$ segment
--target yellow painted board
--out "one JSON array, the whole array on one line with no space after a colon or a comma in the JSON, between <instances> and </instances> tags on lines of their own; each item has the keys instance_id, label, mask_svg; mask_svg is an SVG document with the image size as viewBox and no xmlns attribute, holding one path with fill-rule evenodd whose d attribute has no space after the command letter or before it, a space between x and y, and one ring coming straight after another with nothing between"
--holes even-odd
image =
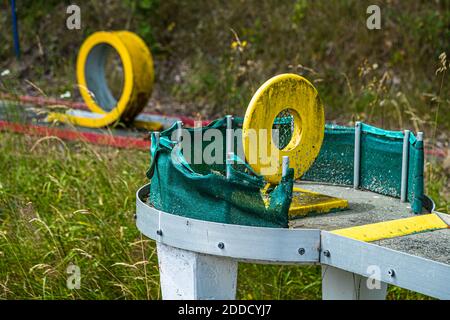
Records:
<instances>
[{"instance_id":1,"label":"yellow painted board","mask_svg":"<svg viewBox=\"0 0 450 320\"><path fill-rule=\"evenodd\" d=\"M163 124L159 122L152 122L136 120L134 121L133 122L133 126L137 128L145 129L149 131L162 131L163 129Z\"/></svg>"},{"instance_id":2,"label":"yellow painted board","mask_svg":"<svg viewBox=\"0 0 450 320\"><path fill-rule=\"evenodd\" d=\"M303 217L312 214L322 214L334 211L348 209L348 202L347 200L330 196L314 192L296 187L293 187L293 196L291 205L289 211L289 217L294 218Z\"/></svg>"},{"instance_id":3,"label":"yellow painted board","mask_svg":"<svg viewBox=\"0 0 450 320\"><path fill-rule=\"evenodd\" d=\"M377 223L353 227L341 229L333 230L332 233L340 235L357 240L368 242L397 237L423 232L449 228L448 225L438 216L432 213L413 217L381 222Z\"/></svg>"}]
</instances>

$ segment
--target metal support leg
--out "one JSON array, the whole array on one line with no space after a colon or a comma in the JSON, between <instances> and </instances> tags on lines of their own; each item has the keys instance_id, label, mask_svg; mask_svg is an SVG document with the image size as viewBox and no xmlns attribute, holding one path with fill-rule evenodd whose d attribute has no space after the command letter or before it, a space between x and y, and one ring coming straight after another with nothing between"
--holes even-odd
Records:
<instances>
[{"instance_id":1,"label":"metal support leg","mask_svg":"<svg viewBox=\"0 0 450 320\"><path fill-rule=\"evenodd\" d=\"M235 299L237 279L237 260L221 257L201 254L172 247L161 243L157 243L157 249L160 273L160 280L163 300L179 300L196 299L200 300L213 299Z\"/></svg>"},{"instance_id":2,"label":"metal support leg","mask_svg":"<svg viewBox=\"0 0 450 320\"><path fill-rule=\"evenodd\" d=\"M387 284L383 282L378 282L379 286L372 289L368 288L367 282L368 278L363 276L342 270L331 266L323 265L322 268L322 296L323 300L384 300L387 292Z\"/></svg>"}]
</instances>

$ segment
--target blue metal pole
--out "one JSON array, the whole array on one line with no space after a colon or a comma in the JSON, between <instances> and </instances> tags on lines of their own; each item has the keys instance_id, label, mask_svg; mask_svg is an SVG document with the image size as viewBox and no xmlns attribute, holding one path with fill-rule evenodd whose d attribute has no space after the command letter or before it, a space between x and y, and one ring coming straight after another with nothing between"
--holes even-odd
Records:
<instances>
[{"instance_id":1,"label":"blue metal pole","mask_svg":"<svg viewBox=\"0 0 450 320\"><path fill-rule=\"evenodd\" d=\"M10 3L11 3L12 19L13 36L14 42L15 53L17 58L20 58L20 47L18 29L17 22L16 9L15 0L11 0Z\"/></svg>"}]
</instances>

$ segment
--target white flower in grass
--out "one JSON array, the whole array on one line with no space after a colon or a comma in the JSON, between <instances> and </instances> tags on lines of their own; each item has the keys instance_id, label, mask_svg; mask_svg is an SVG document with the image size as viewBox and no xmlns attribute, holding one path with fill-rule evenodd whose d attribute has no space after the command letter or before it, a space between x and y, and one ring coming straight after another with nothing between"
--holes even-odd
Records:
<instances>
[{"instance_id":1,"label":"white flower in grass","mask_svg":"<svg viewBox=\"0 0 450 320\"><path fill-rule=\"evenodd\" d=\"M59 96L61 97L59 98L64 99L69 98L71 97L71 93L68 91L67 91Z\"/></svg>"},{"instance_id":2,"label":"white flower in grass","mask_svg":"<svg viewBox=\"0 0 450 320\"><path fill-rule=\"evenodd\" d=\"M0 75L3 77L4 76L6 76L10 74L11 73L9 69L5 69L7 70L3 70Z\"/></svg>"}]
</instances>

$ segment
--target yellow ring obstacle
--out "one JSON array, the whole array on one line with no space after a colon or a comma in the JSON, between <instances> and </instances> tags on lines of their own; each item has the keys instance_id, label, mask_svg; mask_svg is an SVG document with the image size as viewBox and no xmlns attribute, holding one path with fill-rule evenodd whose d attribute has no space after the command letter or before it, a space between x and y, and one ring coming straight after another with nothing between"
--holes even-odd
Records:
<instances>
[{"instance_id":1,"label":"yellow ring obstacle","mask_svg":"<svg viewBox=\"0 0 450 320\"><path fill-rule=\"evenodd\" d=\"M290 167L294 169L294 176L297 180L307 171L318 155L321 147L324 135L324 109L317 91L309 81L299 75L291 74L281 74L266 81L256 92L250 102L244 118L242 136L244 153L247 161L257 173L264 175L269 183L276 184L280 182L282 175L282 156L289 156L290 162ZM290 132L287 133L290 138L285 145L280 145L279 142L275 142L277 122L289 121L287 125Z\"/></svg>"},{"instance_id":2,"label":"yellow ring obstacle","mask_svg":"<svg viewBox=\"0 0 450 320\"><path fill-rule=\"evenodd\" d=\"M58 113L50 113L47 120L56 120L86 127L98 128L110 125L120 120L125 123L130 123L142 111L151 95L153 87L154 77L153 59L150 51L143 40L134 33L126 31L118 31L116 32L96 32L87 38L80 49L77 61L77 76L80 92L88 107L93 112L87 112L72 110L64 114ZM124 82L120 98L116 101L108 87L104 68L107 55L111 48L117 52L122 62Z\"/></svg>"}]
</instances>

